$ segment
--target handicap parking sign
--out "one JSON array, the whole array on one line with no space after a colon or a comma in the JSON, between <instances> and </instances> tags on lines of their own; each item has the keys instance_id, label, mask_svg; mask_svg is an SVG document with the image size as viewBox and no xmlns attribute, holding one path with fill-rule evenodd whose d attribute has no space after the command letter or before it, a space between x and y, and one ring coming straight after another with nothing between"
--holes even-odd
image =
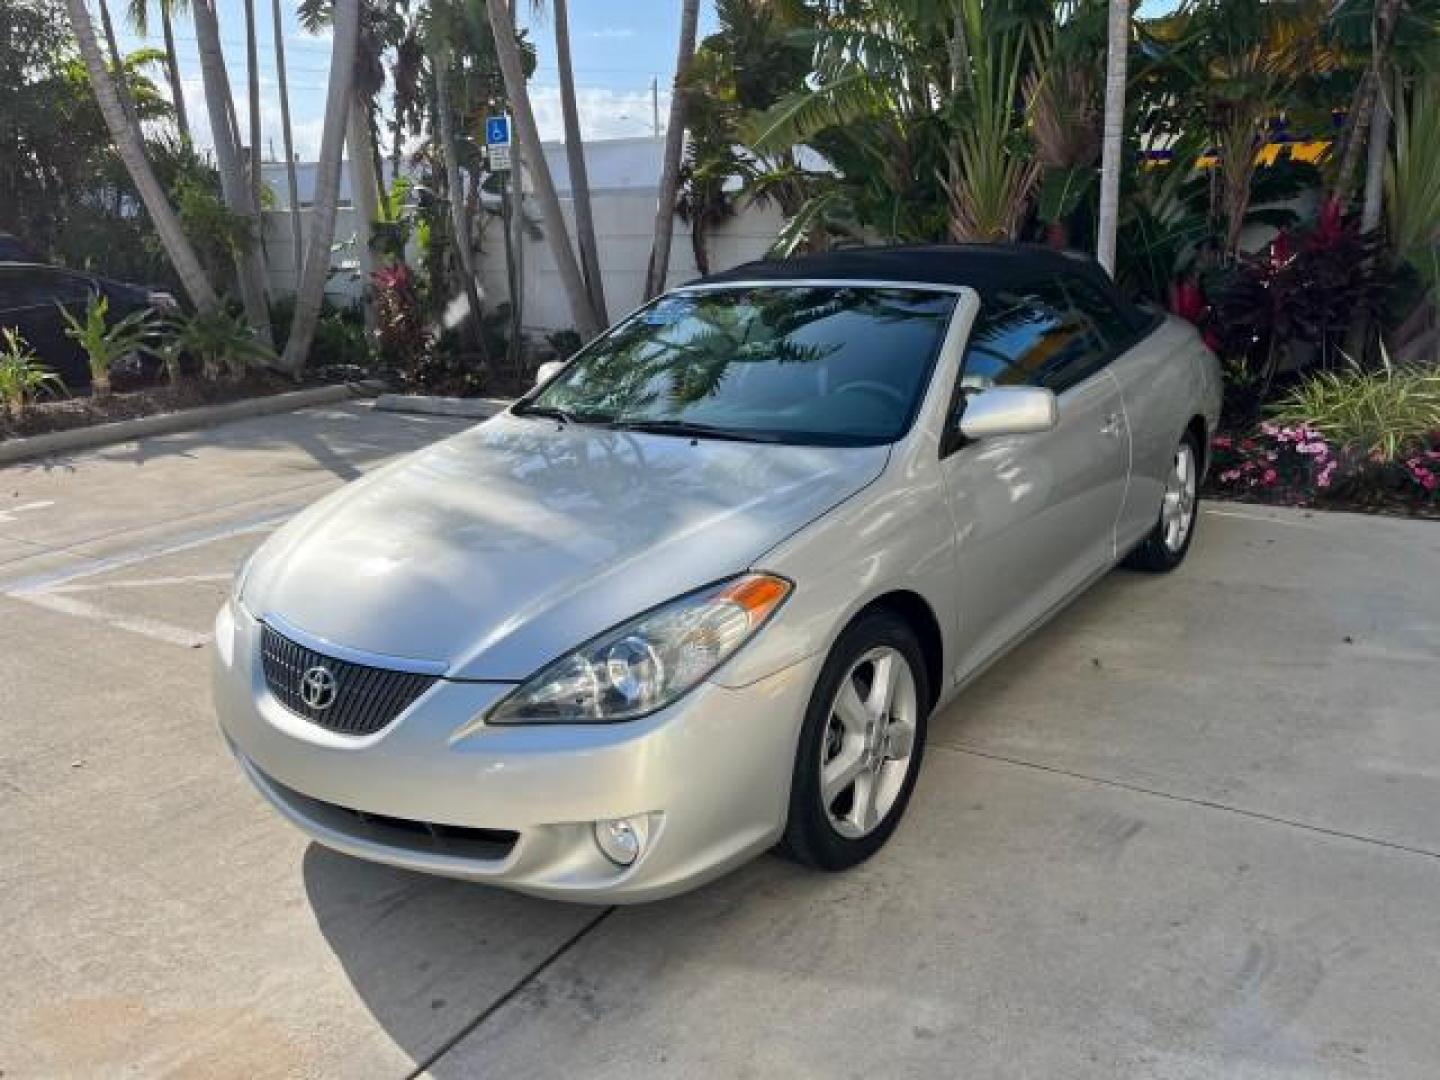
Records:
<instances>
[{"instance_id":1,"label":"handicap parking sign","mask_svg":"<svg viewBox=\"0 0 1440 1080\"><path fill-rule=\"evenodd\" d=\"M485 128L487 146L507 146L511 143L510 124L510 119L507 115L487 117Z\"/></svg>"}]
</instances>

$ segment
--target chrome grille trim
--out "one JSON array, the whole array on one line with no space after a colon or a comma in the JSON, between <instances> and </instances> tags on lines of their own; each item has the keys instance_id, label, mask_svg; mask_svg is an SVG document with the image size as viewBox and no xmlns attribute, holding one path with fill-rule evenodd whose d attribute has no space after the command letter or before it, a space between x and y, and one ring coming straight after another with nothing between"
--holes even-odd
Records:
<instances>
[{"instance_id":1,"label":"chrome grille trim","mask_svg":"<svg viewBox=\"0 0 1440 1080\"><path fill-rule=\"evenodd\" d=\"M372 734L387 726L437 681L437 675L372 667L332 656L295 642L267 623L262 625L261 652L263 674L268 690L287 710L322 728L342 735L363 736ZM301 678L306 671L315 666L324 666L336 679L335 703L324 709L315 709L306 703L300 693Z\"/></svg>"}]
</instances>

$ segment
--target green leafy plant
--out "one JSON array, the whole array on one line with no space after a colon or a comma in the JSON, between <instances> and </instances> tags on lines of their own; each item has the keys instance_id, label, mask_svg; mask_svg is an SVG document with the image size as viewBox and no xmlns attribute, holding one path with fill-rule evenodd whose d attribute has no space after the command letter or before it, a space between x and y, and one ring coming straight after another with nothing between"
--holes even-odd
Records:
<instances>
[{"instance_id":1,"label":"green leafy plant","mask_svg":"<svg viewBox=\"0 0 1440 1080\"><path fill-rule=\"evenodd\" d=\"M218 309L177 318L169 325L172 335L161 356L176 356L176 365L171 371L172 378L178 378L178 355L188 354L199 360L203 377L213 379L223 376L239 379L251 366L267 364L276 359L274 352L257 338L243 316Z\"/></svg>"},{"instance_id":2,"label":"green leafy plant","mask_svg":"<svg viewBox=\"0 0 1440 1080\"><path fill-rule=\"evenodd\" d=\"M1271 412L1278 423L1305 424L1323 433L1333 443L1357 448L1368 454L1389 461L1420 445L1440 429L1440 369L1412 367L1387 367L1373 371L1322 372L1302 382L1277 404Z\"/></svg>"},{"instance_id":3,"label":"green leafy plant","mask_svg":"<svg viewBox=\"0 0 1440 1080\"><path fill-rule=\"evenodd\" d=\"M63 392L63 383L58 375L44 366L16 328L0 328L0 398L12 417L19 418L35 398L43 394Z\"/></svg>"},{"instance_id":4,"label":"green leafy plant","mask_svg":"<svg viewBox=\"0 0 1440 1080\"><path fill-rule=\"evenodd\" d=\"M151 351L149 342L158 327L149 308L133 312L117 322L108 322L109 298L93 293L87 303L83 322L62 306L59 310L66 323L66 335L78 343L86 354L91 378L91 393L96 400L108 397L111 391L110 372L113 365L122 358L133 353Z\"/></svg>"}]
</instances>

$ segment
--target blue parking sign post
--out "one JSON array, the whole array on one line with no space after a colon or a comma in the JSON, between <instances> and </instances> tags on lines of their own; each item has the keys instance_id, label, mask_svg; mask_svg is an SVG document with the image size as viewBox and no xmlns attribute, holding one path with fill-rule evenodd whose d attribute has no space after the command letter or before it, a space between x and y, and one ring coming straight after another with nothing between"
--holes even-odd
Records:
<instances>
[{"instance_id":1,"label":"blue parking sign post","mask_svg":"<svg viewBox=\"0 0 1440 1080\"><path fill-rule=\"evenodd\" d=\"M505 115L487 117L485 127L486 141L487 147L504 146L508 147L511 143L510 118Z\"/></svg>"}]
</instances>

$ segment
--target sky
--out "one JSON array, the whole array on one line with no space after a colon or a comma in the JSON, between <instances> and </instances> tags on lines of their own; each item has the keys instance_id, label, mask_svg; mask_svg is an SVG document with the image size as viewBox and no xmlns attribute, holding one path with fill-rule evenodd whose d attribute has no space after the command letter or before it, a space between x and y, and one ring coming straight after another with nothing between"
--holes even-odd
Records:
<instances>
[{"instance_id":1,"label":"sky","mask_svg":"<svg viewBox=\"0 0 1440 1080\"><path fill-rule=\"evenodd\" d=\"M668 109L679 26L680 0L569 0L571 47L583 136L588 139L645 136L652 133L651 80L658 79L662 125ZM316 158L322 130L331 45L330 37L307 35L294 19L294 0L282 0L287 67L296 153L305 161ZM562 138L553 31L547 5L537 14L526 0L516 6L538 51L538 67L531 81L531 97L543 141ZM256 0L262 109L263 153L267 160L282 154L270 2ZM242 0L217 0L225 58L242 130L247 130L245 35ZM212 146L192 26L184 16L175 27L188 116L198 145L203 149ZM118 18L124 4L111 0L123 51L161 45L158 12L153 5L149 38L140 38ZM713 5L702 1L700 37L714 30ZM151 77L164 86L164 71L157 66Z\"/></svg>"}]
</instances>

